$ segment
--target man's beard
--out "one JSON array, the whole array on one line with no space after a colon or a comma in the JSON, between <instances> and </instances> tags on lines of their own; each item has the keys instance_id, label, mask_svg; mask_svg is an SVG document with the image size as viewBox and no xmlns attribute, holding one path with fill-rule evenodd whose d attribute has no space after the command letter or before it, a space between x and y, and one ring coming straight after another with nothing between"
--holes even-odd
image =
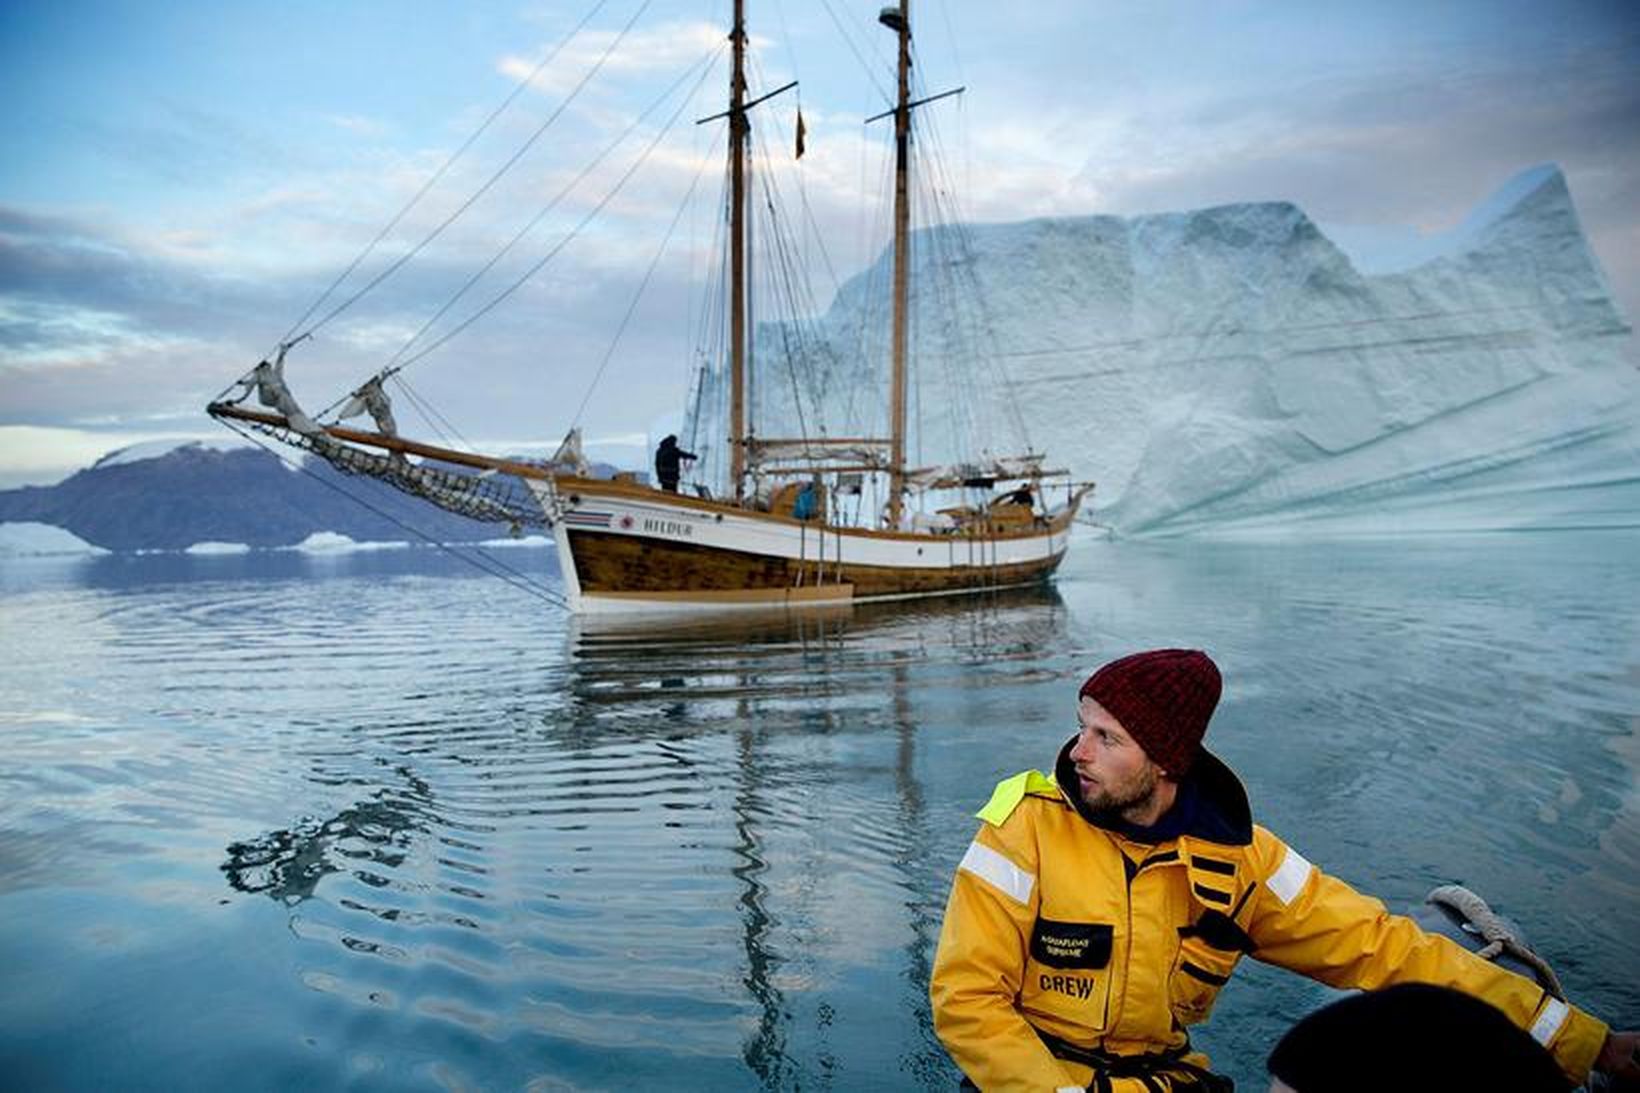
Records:
<instances>
[{"instance_id":1,"label":"man's beard","mask_svg":"<svg viewBox=\"0 0 1640 1093\"><path fill-rule=\"evenodd\" d=\"M1148 803L1155 792L1158 780L1158 773L1155 767L1147 765L1133 780L1123 786L1113 789L1102 783L1098 792L1093 798L1083 797L1084 802L1091 811L1121 817L1130 810Z\"/></svg>"}]
</instances>

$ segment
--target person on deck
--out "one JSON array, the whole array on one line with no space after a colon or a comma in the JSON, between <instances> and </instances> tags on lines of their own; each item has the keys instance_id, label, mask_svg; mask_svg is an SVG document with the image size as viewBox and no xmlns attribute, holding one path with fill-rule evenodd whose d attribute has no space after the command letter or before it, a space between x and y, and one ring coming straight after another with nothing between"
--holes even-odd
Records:
<instances>
[{"instance_id":1,"label":"person on deck","mask_svg":"<svg viewBox=\"0 0 1640 1093\"><path fill-rule=\"evenodd\" d=\"M678 447L676 434L668 434L660 443L655 454L655 464L656 476L661 489L670 492L677 492L680 476L680 465L682 461L692 461L698 458L694 453L685 451Z\"/></svg>"},{"instance_id":2,"label":"person on deck","mask_svg":"<svg viewBox=\"0 0 1640 1093\"><path fill-rule=\"evenodd\" d=\"M969 1081L982 1090L1228 1090L1231 1085L1191 1048L1187 1027L1203 1022L1243 954L1338 987L1376 989L1406 981L1453 987L1489 1003L1548 1049L1571 1084L1584 1081L1593 1067L1628 1081L1640 1076L1640 1033L1619 1033L1522 977L1481 959L1324 873L1253 819L1246 794L1233 772L1200 745L1222 690L1220 672L1205 652L1164 648L1123 657L1094 672L1079 689L1078 732L1060 750L1053 777L1030 770L1001 782L979 816L983 822L955 872L929 988L936 1032Z\"/></svg>"}]
</instances>

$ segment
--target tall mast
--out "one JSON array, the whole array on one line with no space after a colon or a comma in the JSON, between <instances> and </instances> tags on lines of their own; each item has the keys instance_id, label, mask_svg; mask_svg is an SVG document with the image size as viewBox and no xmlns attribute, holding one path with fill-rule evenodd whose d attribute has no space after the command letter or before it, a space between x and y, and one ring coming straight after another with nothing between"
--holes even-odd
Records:
<instances>
[{"instance_id":1,"label":"tall mast","mask_svg":"<svg viewBox=\"0 0 1640 1093\"><path fill-rule=\"evenodd\" d=\"M882 23L898 33L898 88L895 121L894 260L893 267L891 415L891 450L889 516L890 526L898 527L902 516L905 462L906 391L906 340L908 289L908 232L910 216L908 185L910 122L909 90L911 61L910 50L909 0L900 0L898 9L884 9L879 18Z\"/></svg>"},{"instance_id":2,"label":"tall mast","mask_svg":"<svg viewBox=\"0 0 1640 1093\"><path fill-rule=\"evenodd\" d=\"M745 103L746 82L744 72L746 38L743 0L735 0L733 29L731 35L733 61L731 75L729 116L731 193L730 224L730 352L731 359L730 466L736 502L744 500L745 453L746 305L745 200L746 146L749 127Z\"/></svg>"}]
</instances>

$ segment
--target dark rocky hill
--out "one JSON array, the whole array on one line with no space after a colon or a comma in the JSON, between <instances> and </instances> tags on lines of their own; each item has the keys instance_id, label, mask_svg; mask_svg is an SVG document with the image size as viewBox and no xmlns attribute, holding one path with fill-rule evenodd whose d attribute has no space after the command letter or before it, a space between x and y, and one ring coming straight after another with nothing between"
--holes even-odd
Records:
<instances>
[{"instance_id":1,"label":"dark rocky hill","mask_svg":"<svg viewBox=\"0 0 1640 1093\"><path fill-rule=\"evenodd\" d=\"M445 542L467 542L504 537L509 529L448 514L372 480L341 475L322 461L310 459L299 473L268 452L257 448L222 450L187 443L154 458L124 461L109 457L56 485L0 491L0 522L36 522L60 527L90 543L113 551L178 550L206 541L241 543L260 548L294 546L317 532L336 532L358 541L421 541L423 536Z\"/></svg>"}]
</instances>

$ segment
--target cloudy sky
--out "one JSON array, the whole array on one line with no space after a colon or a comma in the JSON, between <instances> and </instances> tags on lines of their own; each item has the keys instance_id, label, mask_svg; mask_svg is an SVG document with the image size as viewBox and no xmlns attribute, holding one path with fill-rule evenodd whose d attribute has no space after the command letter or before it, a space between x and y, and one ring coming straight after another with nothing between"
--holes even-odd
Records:
<instances>
[{"instance_id":1,"label":"cloudy sky","mask_svg":"<svg viewBox=\"0 0 1640 1093\"><path fill-rule=\"evenodd\" d=\"M711 348L701 320L720 190L722 122L694 123L722 108L728 0L335 0L276 3L66 1L0 4L0 109L8 150L0 159L0 486L52 482L119 445L160 436L223 436L201 408L292 331L314 331L289 357L295 393L316 410L389 361L411 360L402 377L449 421L424 424L400 402L404 430L508 448L555 440L577 422L592 440L638 439L680 408L696 359ZM1524 167L1559 163L1624 316L1640 316L1640 7L1625 0L1265 0L1041 0L1032 4L922 0L913 7L924 91L968 90L923 112L961 214L990 222L1057 214L1159 212L1248 200L1293 200L1320 223L1425 235L1447 229ZM875 25L876 2L753 0L754 94L799 79L800 86L759 109L762 146L820 305L882 245L885 123L861 124L889 104L892 35ZM325 290L388 224L394 227L334 294ZM786 149L800 105L809 153L797 164ZM410 260L353 304L353 294L430 237ZM496 299L482 319L444 338Z\"/></svg>"}]
</instances>

